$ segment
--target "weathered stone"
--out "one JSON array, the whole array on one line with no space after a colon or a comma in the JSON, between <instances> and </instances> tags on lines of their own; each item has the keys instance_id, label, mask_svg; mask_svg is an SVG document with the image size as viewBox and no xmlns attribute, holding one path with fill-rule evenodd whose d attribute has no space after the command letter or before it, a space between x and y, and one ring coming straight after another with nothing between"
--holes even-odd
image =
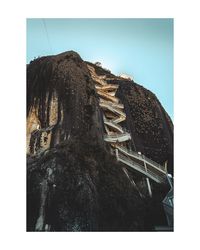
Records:
<instances>
[{"instance_id":1,"label":"weathered stone","mask_svg":"<svg viewBox=\"0 0 200 250\"><path fill-rule=\"evenodd\" d=\"M120 85L116 95L122 101L126 115L125 129L130 132L133 139L131 146L159 163L169 162L170 172L173 172L173 126L170 119L155 96L149 91L129 80L117 77L100 67L82 60L76 52L66 52L59 55L39 58L30 63L27 68L27 150L28 154L27 161L27 231L54 231L141 231L152 230L154 225L165 222L160 204L167 191L161 186L153 185L153 199L149 200L145 195L146 187L140 174L128 171L129 179L123 170L124 166L116 161L103 139L104 131L103 118L95 88L96 80L92 78L88 67L92 67L94 75L98 75L101 80L109 79L110 83ZM139 190L133 184L130 179L133 179Z\"/></svg>"}]
</instances>

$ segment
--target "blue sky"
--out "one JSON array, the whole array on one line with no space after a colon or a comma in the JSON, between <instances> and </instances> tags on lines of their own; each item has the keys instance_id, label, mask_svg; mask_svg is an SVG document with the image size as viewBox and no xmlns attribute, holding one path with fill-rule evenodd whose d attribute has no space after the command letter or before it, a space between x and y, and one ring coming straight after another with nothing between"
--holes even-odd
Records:
<instances>
[{"instance_id":1,"label":"blue sky","mask_svg":"<svg viewBox=\"0 0 200 250\"><path fill-rule=\"evenodd\" d=\"M105 68L109 68L114 74L118 75L122 73L126 73L133 76L135 82L154 92L165 109L173 120L173 19L136 19L131 19L27 19L27 63L35 57L56 54L69 50L73 50L79 53L83 60L93 62L100 61Z\"/></svg>"}]
</instances>

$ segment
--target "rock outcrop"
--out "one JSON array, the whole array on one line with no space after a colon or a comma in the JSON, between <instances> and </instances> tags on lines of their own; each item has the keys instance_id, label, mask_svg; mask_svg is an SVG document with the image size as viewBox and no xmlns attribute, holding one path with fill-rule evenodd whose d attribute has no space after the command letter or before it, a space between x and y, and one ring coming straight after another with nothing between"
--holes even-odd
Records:
<instances>
[{"instance_id":1,"label":"rock outcrop","mask_svg":"<svg viewBox=\"0 0 200 250\"><path fill-rule=\"evenodd\" d=\"M139 151L151 159L161 164L168 161L168 171L173 174L173 124L154 94L131 80L114 76L111 72L104 69L100 66L83 61L77 53L72 51L53 56L41 57L31 62L27 67L27 231L140 231L153 230L155 225L166 223L162 209L161 202L167 191L167 187L152 182L153 198L149 198L144 177L138 173L127 169L128 176L123 170L125 166L117 161L115 157L111 155L109 146L104 140L105 131L103 117L95 87L95 77L105 77L107 82L120 84L116 94L123 104L126 116L123 126L131 135L130 147L135 151Z\"/></svg>"}]
</instances>

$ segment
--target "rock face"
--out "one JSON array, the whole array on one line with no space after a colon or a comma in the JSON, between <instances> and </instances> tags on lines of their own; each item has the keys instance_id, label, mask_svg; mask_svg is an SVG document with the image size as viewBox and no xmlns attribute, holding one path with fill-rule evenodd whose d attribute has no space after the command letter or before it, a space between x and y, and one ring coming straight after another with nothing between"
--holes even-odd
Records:
<instances>
[{"instance_id":1,"label":"rock face","mask_svg":"<svg viewBox=\"0 0 200 250\"><path fill-rule=\"evenodd\" d=\"M153 230L155 225L166 223L161 205L162 200L167 192L167 188L152 182L153 198L148 198L146 182L141 174L128 170L129 179L123 170L124 165L118 162L110 152L108 145L104 141L104 127L102 113L99 105L98 96L95 90L95 80L90 70L98 76L104 76L108 82L120 84L116 94L124 105L127 118L123 125L130 133L132 138L130 146L133 150L141 152L153 160L161 164L168 161L168 171L173 174L173 126L169 117L162 107L155 95L141 86L128 79L117 77L98 65L83 61L77 53L71 51L54 56L42 57L31 62L27 67L27 231L140 231ZM130 179L135 181L136 187Z\"/></svg>"}]
</instances>

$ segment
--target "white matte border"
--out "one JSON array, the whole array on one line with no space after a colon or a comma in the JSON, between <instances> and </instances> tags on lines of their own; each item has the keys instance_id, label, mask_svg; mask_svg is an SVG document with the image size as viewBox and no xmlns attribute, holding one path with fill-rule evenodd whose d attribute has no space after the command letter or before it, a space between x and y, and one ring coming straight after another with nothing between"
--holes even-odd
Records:
<instances>
[{"instance_id":1,"label":"white matte border","mask_svg":"<svg viewBox=\"0 0 200 250\"><path fill-rule=\"evenodd\" d=\"M110 1L106 0L96 1L92 0L78 1L54 1L47 0L19 1L7 1L2 4L0 9L1 13L1 56L0 60L1 74L1 89L0 93L1 109L1 180L0 184L1 200L1 249L26 249L30 250L49 249L124 249L198 249L200 244L198 239L200 218L199 186L200 168L198 160L199 152L199 123L199 102L200 96L199 87L199 47L200 43L199 32L199 10L198 1L193 0L187 1L157 1L153 0L127 1ZM175 232L131 233L26 233L26 208L25 204L26 186L25 137L25 126L26 92L25 84L26 78L25 72L26 54L26 19L34 17L94 17L165 18L174 18L175 56L174 82L175 86L175 113L174 117L175 129Z\"/></svg>"}]
</instances>

